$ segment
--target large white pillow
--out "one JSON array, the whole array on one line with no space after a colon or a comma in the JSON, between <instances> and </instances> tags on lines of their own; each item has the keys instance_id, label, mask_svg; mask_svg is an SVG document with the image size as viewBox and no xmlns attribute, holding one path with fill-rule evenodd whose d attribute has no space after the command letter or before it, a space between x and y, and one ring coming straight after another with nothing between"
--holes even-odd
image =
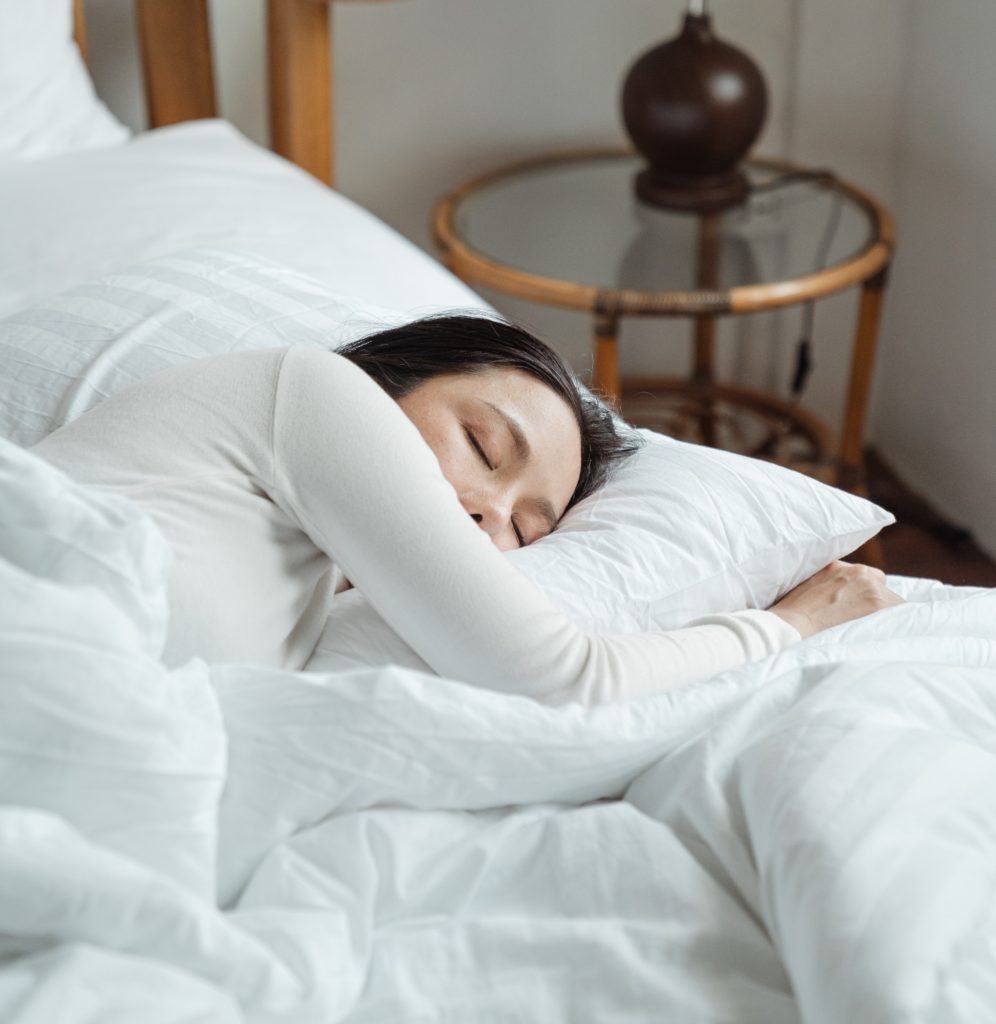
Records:
<instances>
[{"instance_id":1,"label":"large white pillow","mask_svg":"<svg viewBox=\"0 0 996 1024\"><path fill-rule=\"evenodd\" d=\"M317 282L277 264L251 256L209 249L197 249L150 261L68 291L0 319L0 435L26 447L133 382L186 361L230 352L300 344L322 349L334 348L379 329L405 321L404 314L334 294Z\"/></svg>"},{"instance_id":2,"label":"large white pillow","mask_svg":"<svg viewBox=\"0 0 996 1024\"><path fill-rule=\"evenodd\" d=\"M869 502L772 464L679 442L644 431L646 443L599 492L575 508L551 537L509 557L544 589L554 603L584 628L600 633L676 628L699 616L719 611L768 607L779 595L829 562L852 551L893 520L891 515ZM246 348L298 344L332 348L401 318L395 311L356 307L312 280L267 261L218 251L194 251L145 264L0 320L0 431L27 445L132 381L182 360ZM339 598L312 667L331 668L393 661L420 667L421 663L356 593Z\"/></svg>"},{"instance_id":3,"label":"large white pillow","mask_svg":"<svg viewBox=\"0 0 996 1024\"><path fill-rule=\"evenodd\" d=\"M176 124L138 134L131 142L34 161L0 161L2 216L0 235L0 316L30 305L47 296L132 267L144 261L195 248L219 248L260 254L354 298L409 311L413 317L439 306L487 308L487 304L425 252L374 215L288 161L251 142L224 120L207 119Z\"/></svg>"},{"instance_id":4,"label":"large white pillow","mask_svg":"<svg viewBox=\"0 0 996 1024\"><path fill-rule=\"evenodd\" d=\"M609 484L570 512L552 536L510 556L519 568L542 583L555 602L589 631L604 631L606 622L625 632L676 628L704 614L747 608L768 608L779 596L830 562L852 552L895 518L871 502L769 462L678 441L648 430L640 430L645 446L617 470Z\"/></svg>"},{"instance_id":5,"label":"large white pillow","mask_svg":"<svg viewBox=\"0 0 996 1024\"><path fill-rule=\"evenodd\" d=\"M127 139L129 134L98 99L72 35L72 0L0 0L0 161L29 159L117 144Z\"/></svg>"},{"instance_id":6,"label":"large white pillow","mask_svg":"<svg viewBox=\"0 0 996 1024\"><path fill-rule=\"evenodd\" d=\"M639 431L646 444L616 471L604 488L568 512L553 535L507 556L543 589L554 604L585 630L596 633L676 629L703 615L748 608L767 609L783 594L833 560L849 554L895 519L873 503L771 463L674 440L650 431ZM388 662L428 671L424 662L388 627L360 594L350 592L338 598L307 669L332 671Z\"/></svg>"}]
</instances>

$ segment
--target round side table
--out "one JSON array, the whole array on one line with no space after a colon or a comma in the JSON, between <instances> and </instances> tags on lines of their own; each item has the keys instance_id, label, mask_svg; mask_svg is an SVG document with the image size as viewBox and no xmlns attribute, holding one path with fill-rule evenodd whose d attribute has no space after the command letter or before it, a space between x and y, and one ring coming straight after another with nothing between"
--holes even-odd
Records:
<instances>
[{"instance_id":1,"label":"round side table","mask_svg":"<svg viewBox=\"0 0 996 1024\"><path fill-rule=\"evenodd\" d=\"M446 195L434 213L434 235L444 261L462 280L534 302L589 312L594 319L594 386L632 421L683 438L773 459L857 492L863 491L862 452L881 308L895 235L892 219L883 206L865 192L828 174L780 161L755 159L747 165L751 191L745 204L721 212L700 214L668 211L637 202L631 184L642 160L630 151L610 150L573 152L533 158L472 179ZM853 286L861 288L841 437L834 438L824 424L794 401L769 392L716 382L713 365L716 319L809 302ZM694 359L690 378L619 378L619 323L625 317L685 317L694 319ZM778 252L774 261L759 251L758 238Z\"/></svg>"}]
</instances>

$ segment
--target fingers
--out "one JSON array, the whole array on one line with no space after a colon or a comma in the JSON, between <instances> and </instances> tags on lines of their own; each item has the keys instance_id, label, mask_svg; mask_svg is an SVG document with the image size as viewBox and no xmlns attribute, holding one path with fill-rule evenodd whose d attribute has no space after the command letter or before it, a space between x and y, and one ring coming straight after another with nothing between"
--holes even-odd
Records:
<instances>
[{"instance_id":1,"label":"fingers","mask_svg":"<svg viewBox=\"0 0 996 1024\"><path fill-rule=\"evenodd\" d=\"M885 578L885 573L881 570L877 568L862 564L854 564L853 568L859 571L858 575L864 578L872 579L884 583Z\"/></svg>"},{"instance_id":2,"label":"fingers","mask_svg":"<svg viewBox=\"0 0 996 1024\"><path fill-rule=\"evenodd\" d=\"M882 570L871 566L839 560L832 562L784 596L770 609L784 618L804 636L905 602L886 586L886 576Z\"/></svg>"},{"instance_id":3,"label":"fingers","mask_svg":"<svg viewBox=\"0 0 996 1024\"><path fill-rule=\"evenodd\" d=\"M904 599L886 586L886 575L881 569L861 564L855 564L850 566L852 577L855 581L869 586L872 590L871 601L879 608L889 607L904 603Z\"/></svg>"},{"instance_id":4,"label":"fingers","mask_svg":"<svg viewBox=\"0 0 996 1024\"><path fill-rule=\"evenodd\" d=\"M873 580L880 583L884 583L886 576L885 572L880 569L861 563L852 563L839 560L829 564L826 569L835 569L851 578L859 580Z\"/></svg>"}]
</instances>

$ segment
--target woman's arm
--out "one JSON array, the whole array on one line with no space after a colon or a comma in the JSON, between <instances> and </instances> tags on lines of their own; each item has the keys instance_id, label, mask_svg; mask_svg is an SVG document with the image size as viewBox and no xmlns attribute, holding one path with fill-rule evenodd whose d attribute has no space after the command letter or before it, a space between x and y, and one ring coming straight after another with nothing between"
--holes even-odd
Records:
<instances>
[{"instance_id":1,"label":"woman's arm","mask_svg":"<svg viewBox=\"0 0 996 1024\"><path fill-rule=\"evenodd\" d=\"M686 628L666 633L587 636L551 605L544 594L506 560L462 508L430 449L397 404L362 371L341 356L295 348L286 353L277 385L273 417L274 500L293 516L317 545L328 553L383 617L437 673L480 686L560 702L596 703L688 685L730 667L768 655L800 638L790 623L769 612L749 611L714 616Z\"/></svg>"}]
</instances>

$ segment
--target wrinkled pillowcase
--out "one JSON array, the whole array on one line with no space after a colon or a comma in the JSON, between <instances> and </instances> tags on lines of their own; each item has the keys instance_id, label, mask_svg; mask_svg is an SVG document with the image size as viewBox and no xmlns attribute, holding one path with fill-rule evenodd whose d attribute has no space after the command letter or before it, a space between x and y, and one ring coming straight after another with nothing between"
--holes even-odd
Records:
<instances>
[{"instance_id":1,"label":"wrinkled pillowcase","mask_svg":"<svg viewBox=\"0 0 996 1024\"><path fill-rule=\"evenodd\" d=\"M553 535L507 556L547 593L552 602L579 626L590 633L635 632L680 628L700 616L749 608L767 609L783 594L833 560L849 554L895 519L871 502L771 463L673 440L650 431L639 431L646 444L617 470L605 486L569 512ZM392 631L358 593L340 594L308 668L317 672L389 662L426 670L422 660Z\"/></svg>"},{"instance_id":2,"label":"wrinkled pillowcase","mask_svg":"<svg viewBox=\"0 0 996 1024\"><path fill-rule=\"evenodd\" d=\"M241 351L297 345L327 350L406 320L401 313L332 294L324 285L269 261L257 257L205 248L188 250L140 264L55 295L0 318L0 435L26 448L128 385L187 361Z\"/></svg>"}]
</instances>

